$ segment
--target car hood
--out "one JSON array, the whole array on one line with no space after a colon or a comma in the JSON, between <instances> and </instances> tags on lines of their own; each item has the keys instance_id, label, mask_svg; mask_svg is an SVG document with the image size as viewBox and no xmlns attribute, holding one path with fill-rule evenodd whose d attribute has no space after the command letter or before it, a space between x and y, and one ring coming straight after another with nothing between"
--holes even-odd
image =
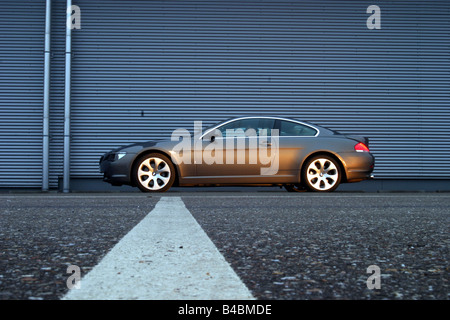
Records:
<instances>
[{"instance_id":1,"label":"car hood","mask_svg":"<svg viewBox=\"0 0 450 320\"><path fill-rule=\"evenodd\" d=\"M163 139L161 140L151 140L142 142L138 142L126 145L123 145L112 150L110 151L112 152L116 152L120 151L124 149L131 149L136 147L141 148L145 148L150 147L155 145L159 142L164 141Z\"/></svg>"}]
</instances>

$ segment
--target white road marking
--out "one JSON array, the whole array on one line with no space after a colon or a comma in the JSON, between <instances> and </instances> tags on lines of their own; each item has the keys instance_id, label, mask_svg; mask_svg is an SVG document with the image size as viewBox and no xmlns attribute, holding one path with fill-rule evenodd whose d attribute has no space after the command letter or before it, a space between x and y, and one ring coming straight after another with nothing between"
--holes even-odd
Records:
<instances>
[{"instance_id":1,"label":"white road marking","mask_svg":"<svg viewBox=\"0 0 450 320\"><path fill-rule=\"evenodd\" d=\"M153 210L121 240L91 271L81 278L80 289L71 289L63 298L64 300L89 299L104 300L134 299L163 300L213 300L254 299L252 295L187 209L180 197L162 197Z\"/></svg>"}]
</instances>

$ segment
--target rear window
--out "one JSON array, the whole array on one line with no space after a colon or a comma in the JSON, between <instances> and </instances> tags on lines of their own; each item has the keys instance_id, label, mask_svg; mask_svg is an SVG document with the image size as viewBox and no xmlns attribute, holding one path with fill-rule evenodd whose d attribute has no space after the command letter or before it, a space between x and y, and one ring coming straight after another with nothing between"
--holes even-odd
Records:
<instances>
[{"instance_id":1,"label":"rear window","mask_svg":"<svg viewBox=\"0 0 450 320\"><path fill-rule=\"evenodd\" d=\"M317 132L316 130L308 126L299 123L288 121L280 121L280 136L314 136L318 133Z\"/></svg>"}]
</instances>

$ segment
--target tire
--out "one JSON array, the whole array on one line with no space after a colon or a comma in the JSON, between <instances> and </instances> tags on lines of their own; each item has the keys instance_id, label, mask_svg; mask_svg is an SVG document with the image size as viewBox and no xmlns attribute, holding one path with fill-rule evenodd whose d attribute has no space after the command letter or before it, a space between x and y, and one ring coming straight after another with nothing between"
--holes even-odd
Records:
<instances>
[{"instance_id":1,"label":"tire","mask_svg":"<svg viewBox=\"0 0 450 320\"><path fill-rule=\"evenodd\" d=\"M340 184L342 175L342 171L339 162L333 158L329 156L325 155L318 155L308 160L303 167L302 174L302 183L306 188L307 190L317 192L331 192L335 190Z\"/></svg>"},{"instance_id":2,"label":"tire","mask_svg":"<svg viewBox=\"0 0 450 320\"><path fill-rule=\"evenodd\" d=\"M140 157L136 162L133 169L133 177L134 183L142 192L164 192L170 189L175 180L175 168L170 159L163 155L158 153L152 153Z\"/></svg>"}]
</instances>

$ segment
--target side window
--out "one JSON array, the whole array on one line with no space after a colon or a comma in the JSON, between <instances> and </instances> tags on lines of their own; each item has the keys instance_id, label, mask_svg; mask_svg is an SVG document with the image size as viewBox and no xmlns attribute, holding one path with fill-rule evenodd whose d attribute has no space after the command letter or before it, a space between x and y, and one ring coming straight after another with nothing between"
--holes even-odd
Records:
<instances>
[{"instance_id":1,"label":"side window","mask_svg":"<svg viewBox=\"0 0 450 320\"><path fill-rule=\"evenodd\" d=\"M258 136L263 135L268 136L272 135L272 131L271 131L274 127L275 120L274 119L266 118L261 118L259 124L257 131Z\"/></svg>"},{"instance_id":2,"label":"side window","mask_svg":"<svg viewBox=\"0 0 450 320\"><path fill-rule=\"evenodd\" d=\"M316 130L308 126L293 122L289 121L281 121L280 124L280 136L315 136L317 132L316 131Z\"/></svg>"},{"instance_id":3,"label":"side window","mask_svg":"<svg viewBox=\"0 0 450 320\"><path fill-rule=\"evenodd\" d=\"M258 135L270 135L271 131L269 130L273 129L274 123L274 119L258 118L252 118L248 119L244 119L233 121L222 126L218 128L224 138L227 134L227 130L233 130L233 136L240 136L239 133L245 133L241 136L245 136L246 131L248 134L255 133Z\"/></svg>"}]
</instances>

